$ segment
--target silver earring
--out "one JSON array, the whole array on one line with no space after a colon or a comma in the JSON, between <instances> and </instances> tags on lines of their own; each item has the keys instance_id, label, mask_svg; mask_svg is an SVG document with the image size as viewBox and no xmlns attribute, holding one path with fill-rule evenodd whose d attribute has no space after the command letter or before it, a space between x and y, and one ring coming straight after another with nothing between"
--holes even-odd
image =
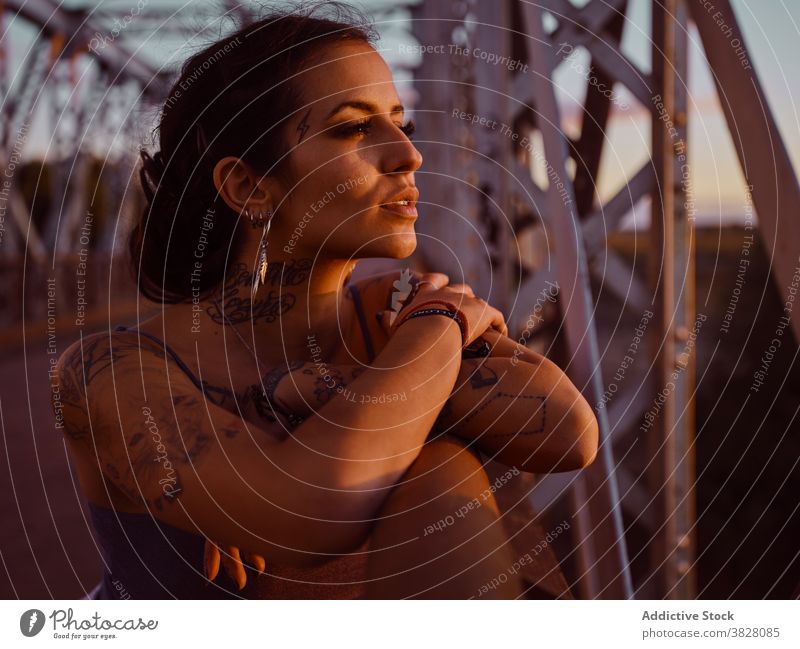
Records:
<instances>
[{"instance_id":1,"label":"silver earring","mask_svg":"<svg viewBox=\"0 0 800 649\"><path fill-rule=\"evenodd\" d=\"M268 265L267 258L268 235L273 215L271 208L267 213L265 221L263 213L259 211L257 218L251 216L251 223L255 228L263 225L263 229L258 250L258 260L256 273L254 274L251 299L255 299L258 288L265 283L267 269Z\"/></svg>"}]
</instances>

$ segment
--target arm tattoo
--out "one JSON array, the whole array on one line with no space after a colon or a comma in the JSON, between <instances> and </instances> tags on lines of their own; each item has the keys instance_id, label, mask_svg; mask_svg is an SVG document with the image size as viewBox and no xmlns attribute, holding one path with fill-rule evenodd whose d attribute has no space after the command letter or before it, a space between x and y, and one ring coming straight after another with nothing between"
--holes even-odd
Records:
<instances>
[{"instance_id":1,"label":"arm tattoo","mask_svg":"<svg viewBox=\"0 0 800 649\"><path fill-rule=\"evenodd\" d=\"M171 503L182 493L181 468L192 465L200 460L212 446L213 439L203 426L203 410L199 396L177 394L171 397L165 394L151 407L145 404L141 409L141 421L132 423L136 432L130 436L126 446L125 458L112 456L105 463L106 473L123 493L134 502L143 502L162 512L166 504Z\"/></svg>"},{"instance_id":2,"label":"arm tattoo","mask_svg":"<svg viewBox=\"0 0 800 649\"><path fill-rule=\"evenodd\" d=\"M497 386L492 394L481 398L480 405L459 407L456 413L451 400L458 398L460 405L466 398L460 393L465 387L458 388L450 397L437 418L435 426L439 431L449 424L454 428L466 427L473 419L489 407L497 409L498 413L513 414L516 420L518 412L525 420L514 426L515 432L495 432L495 429L507 428L507 422L496 421L481 434L493 438L540 434L546 432L546 423L547 405L546 396L507 392L497 385L502 377L498 377L497 372L491 366L488 358L462 360L462 372L469 372L471 390L481 390ZM529 425L534 422L528 430L518 430ZM474 403L474 397L470 396L469 403Z\"/></svg>"},{"instance_id":3,"label":"arm tattoo","mask_svg":"<svg viewBox=\"0 0 800 649\"><path fill-rule=\"evenodd\" d=\"M467 359L461 365L474 368L470 375L470 384L473 389L479 389L497 384L499 380L497 374L493 368L484 362Z\"/></svg>"},{"instance_id":4,"label":"arm tattoo","mask_svg":"<svg viewBox=\"0 0 800 649\"><path fill-rule=\"evenodd\" d=\"M65 424L66 433L72 438L82 442L91 449L92 457L97 453L104 476L133 503L148 503L160 511L183 490L179 468L199 461L212 445L213 434L208 432L201 393L163 395L141 407L141 412L133 416L133 421L113 418L106 425L99 423L92 432L89 406L93 384L109 389L111 379L107 372L118 361L144 352L164 361L166 352L160 345L135 335L115 336L97 335L88 338L68 352L61 361L59 379L63 394L72 409ZM121 386L116 397L128 401L136 385ZM230 391L205 385L222 402ZM111 443L121 435L127 440L122 447ZM105 439L96 445L92 433ZM100 392L100 398L108 399L107 392ZM223 434L230 437L230 430L224 429ZM122 435L127 427L130 435Z\"/></svg>"},{"instance_id":5,"label":"arm tattoo","mask_svg":"<svg viewBox=\"0 0 800 649\"><path fill-rule=\"evenodd\" d=\"M276 388L282 379L291 372L301 368L305 365L303 361L290 361L287 366L279 366L271 369L264 374L260 384L251 385L245 392L245 400L253 404L255 410L261 419L274 423L278 421L276 414L283 415L288 421L289 427L293 429L304 420L288 410L275 395Z\"/></svg>"},{"instance_id":6,"label":"arm tattoo","mask_svg":"<svg viewBox=\"0 0 800 649\"><path fill-rule=\"evenodd\" d=\"M546 422L546 396L517 394L500 391L499 390L459 423L465 424L480 412L499 399L509 399L520 404L523 401L530 403L531 413L527 419L526 424L535 418L536 422L533 428L523 431L516 431L508 433L496 433L491 430L487 430L486 433L489 437L496 438L540 434L545 432Z\"/></svg>"},{"instance_id":7,"label":"arm tattoo","mask_svg":"<svg viewBox=\"0 0 800 649\"><path fill-rule=\"evenodd\" d=\"M107 336L97 335L87 338L64 355L60 362L60 370L57 378L63 410L67 415L64 419L64 432L71 439L92 447L92 435L86 404L88 388L97 377L115 362L132 352L139 353L140 348L136 340L126 337L109 341ZM148 351L163 359L165 355L163 349L146 341Z\"/></svg>"},{"instance_id":8,"label":"arm tattoo","mask_svg":"<svg viewBox=\"0 0 800 649\"><path fill-rule=\"evenodd\" d=\"M325 370L325 374L317 377L314 384L314 393L317 400L320 404L324 404L331 400L341 389L347 385L341 372L338 368L331 367Z\"/></svg>"},{"instance_id":9,"label":"arm tattoo","mask_svg":"<svg viewBox=\"0 0 800 649\"><path fill-rule=\"evenodd\" d=\"M487 341L482 338L478 338L467 346L464 349L462 353L462 359L467 359L487 357L491 354L491 347Z\"/></svg>"}]
</instances>

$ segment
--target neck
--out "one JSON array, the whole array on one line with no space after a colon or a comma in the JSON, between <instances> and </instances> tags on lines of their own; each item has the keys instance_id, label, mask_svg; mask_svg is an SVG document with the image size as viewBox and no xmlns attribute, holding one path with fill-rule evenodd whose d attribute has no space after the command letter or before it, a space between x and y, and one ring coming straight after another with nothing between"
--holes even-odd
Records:
<instances>
[{"instance_id":1,"label":"neck","mask_svg":"<svg viewBox=\"0 0 800 649\"><path fill-rule=\"evenodd\" d=\"M206 312L215 323L227 327L235 327L251 347L254 340L259 358L283 358L291 350L305 349L309 335L313 335L323 348L331 351L341 344L341 331L348 331L350 313L344 309L344 288L357 262L353 260L326 260L303 258L269 261L265 284L260 286L254 299L250 297L254 273L243 263L236 264L231 270L222 289L208 302Z\"/></svg>"}]
</instances>

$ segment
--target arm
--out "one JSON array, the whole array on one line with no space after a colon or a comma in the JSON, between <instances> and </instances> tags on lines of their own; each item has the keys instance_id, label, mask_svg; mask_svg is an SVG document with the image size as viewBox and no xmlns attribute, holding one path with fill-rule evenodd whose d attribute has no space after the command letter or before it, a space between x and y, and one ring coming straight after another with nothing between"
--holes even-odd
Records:
<instances>
[{"instance_id":1,"label":"arm","mask_svg":"<svg viewBox=\"0 0 800 649\"><path fill-rule=\"evenodd\" d=\"M96 458L105 477L133 501L143 503L156 518L187 531L226 542L286 564L311 565L329 556L352 551L367 539L372 519L392 487L416 458L457 376L460 331L451 319L435 317L408 322L352 385L359 392L407 393L407 401L384 404L354 404L337 395L293 431L291 437L278 442L279 424L254 426L203 398L191 381L157 347L138 341L136 334L100 335L78 342L61 357L57 370L62 396L69 395L75 409L87 411L94 445L90 457ZM83 430L78 422L67 430Z\"/></svg>"},{"instance_id":2,"label":"arm","mask_svg":"<svg viewBox=\"0 0 800 649\"><path fill-rule=\"evenodd\" d=\"M536 364L524 362L514 363L512 358L490 357L463 360L455 390L437 420L436 429L475 441L476 446L493 459L528 472L555 472L576 470L586 466L594 460L598 444L598 427L593 411L577 389L557 366L543 358Z\"/></svg>"},{"instance_id":3,"label":"arm","mask_svg":"<svg viewBox=\"0 0 800 649\"><path fill-rule=\"evenodd\" d=\"M597 423L593 412L580 393L559 368L542 356L534 364L503 357L463 359L455 385L437 420L436 431L450 432L467 440L473 440L478 448L500 462L531 472L551 472L576 470L591 463L597 451ZM302 416L308 416L338 393L354 404L380 400L381 396L373 390L365 394L359 392L350 384L364 369L359 366L327 366L323 376L311 362L295 368L279 385L275 396L287 409ZM383 394L383 401L406 401L405 393Z\"/></svg>"},{"instance_id":4,"label":"arm","mask_svg":"<svg viewBox=\"0 0 800 649\"><path fill-rule=\"evenodd\" d=\"M590 464L596 455L599 436L596 417L591 407L559 367L541 355L489 328L481 337L491 345L490 359L463 360L454 392L449 398L436 424L436 429L449 431L466 439L474 440L477 447L499 461L526 471L538 472L574 470ZM358 283L363 299L373 308L386 308L399 272L389 272L367 278ZM413 271L414 280L432 280L439 284L446 284L448 277L437 273L423 274ZM387 343L390 338L386 335L378 339L378 345Z\"/></svg>"},{"instance_id":5,"label":"arm","mask_svg":"<svg viewBox=\"0 0 800 649\"><path fill-rule=\"evenodd\" d=\"M487 330L481 337L488 342L491 348L490 356L508 358L512 359L512 363L516 365L520 362L526 362L533 365L537 365L547 358L514 340L495 331Z\"/></svg>"}]
</instances>

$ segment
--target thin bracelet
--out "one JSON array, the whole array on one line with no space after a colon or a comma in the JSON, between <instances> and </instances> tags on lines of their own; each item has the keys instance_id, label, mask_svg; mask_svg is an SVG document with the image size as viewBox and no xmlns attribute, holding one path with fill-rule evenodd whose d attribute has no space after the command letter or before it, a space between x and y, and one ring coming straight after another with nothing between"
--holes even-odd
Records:
<instances>
[{"instance_id":1,"label":"thin bracelet","mask_svg":"<svg viewBox=\"0 0 800 649\"><path fill-rule=\"evenodd\" d=\"M448 301L440 299L430 299L412 307L408 307L412 311L401 310L398 318L396 318L390 329L390 335L392 335L399 325L406 320L411 313L421 309L430 308L439 308L445 310L450 313L456 313L460 320L459 325L462 332L462 350L465 345L465 341L469 338L467 331L468 327L468 322L462 311L454 304Z\"/></svg>"},{"instance_id":2,"label":"thin bracelet","mask_svg":"<svg viewBox=\"0 0 800 649\"><path fill-rule=\"evenodd\" d=\"M417 317L432 315L443 315L455 320L458 325L461 332L462 342L462 350L466 344L466 332L463 320L459 313L455 311L437 308L425 308L416 310L407 315L397 326L401 325L408 320Z\"/></svg>"}]
</instances>

